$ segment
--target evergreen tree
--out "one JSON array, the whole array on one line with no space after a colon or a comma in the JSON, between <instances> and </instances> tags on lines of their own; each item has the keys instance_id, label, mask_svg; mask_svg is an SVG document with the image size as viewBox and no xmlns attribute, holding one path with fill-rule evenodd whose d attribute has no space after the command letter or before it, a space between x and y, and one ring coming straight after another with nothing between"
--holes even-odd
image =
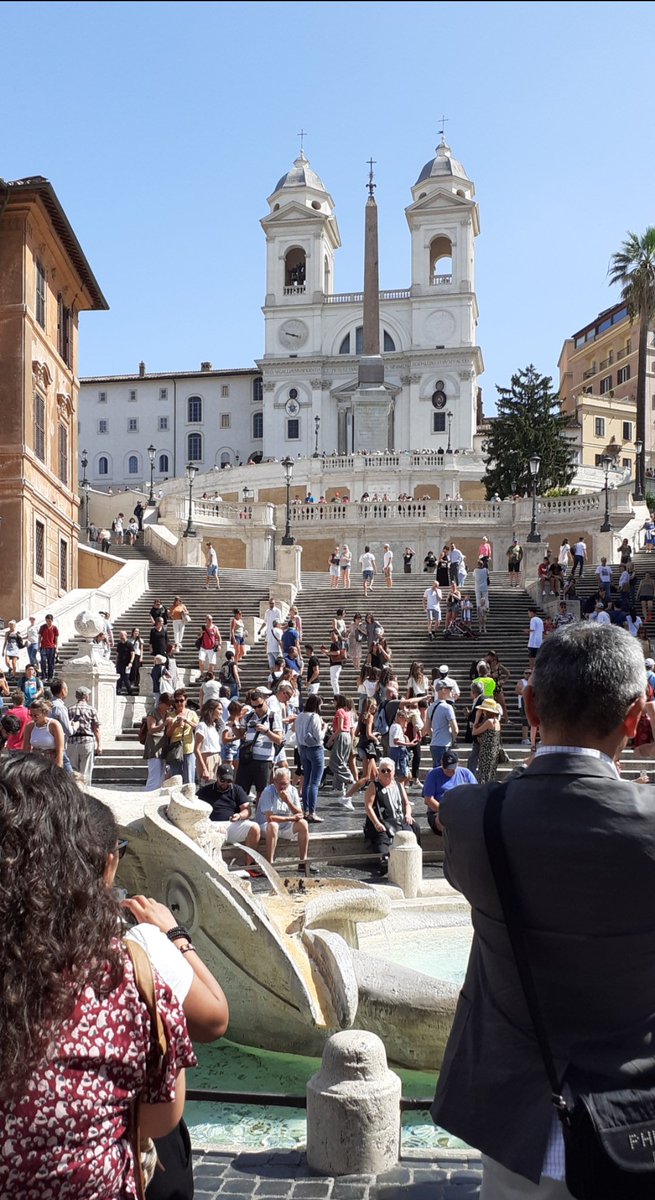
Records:
<instances>
[{"instance_id":1,"label":"evergreen tree","mask_svg":"<svg viewBox=\"0 0 655 1200\"><path fill-rule=\"evenodd\" d=\"M541 495L553 487L564 487L569 484L575 472L573 447L566 434L575 424L575 417L561 412L558 393L552 390L552 377L540 376L532 364L512 376L510 388L498 387L497 416L492 420L489 435L483 444L486 467L483 481L488 499L497 494L503 499L516 492L530 495L532 487L529 463L530 456L539 455L541 461L537 487Z\"/></svg>"}]
</instances>

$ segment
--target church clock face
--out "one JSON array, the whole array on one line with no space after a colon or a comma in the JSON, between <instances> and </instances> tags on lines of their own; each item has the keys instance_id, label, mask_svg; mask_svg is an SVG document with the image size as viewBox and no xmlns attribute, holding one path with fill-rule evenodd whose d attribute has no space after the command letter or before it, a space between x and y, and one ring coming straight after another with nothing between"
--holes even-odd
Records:
<instances>
[{"instance_id":1,"label":"church clock face","mask_svg":"<svg viewBox=\"0 0 655 1200\"><path fill-rule=\"evenodd\" d=\"M308 337L308 327L304 322L298 319L291 319L284 322L281 326L279 332L279 340L284 347L293 351L301 347L306 341Z\"/></svg>"}]
</instances>

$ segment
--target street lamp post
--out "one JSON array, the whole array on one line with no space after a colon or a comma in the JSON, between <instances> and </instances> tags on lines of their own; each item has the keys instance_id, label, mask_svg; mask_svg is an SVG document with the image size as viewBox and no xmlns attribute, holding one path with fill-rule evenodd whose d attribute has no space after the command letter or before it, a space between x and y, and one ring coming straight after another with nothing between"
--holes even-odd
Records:
<instances>
[{"instance_id":1,"label":"street lamp post","mask_svg":"<svg viewBox=\"0 0 655 1200\"><path fill-rule=\"evenodd\" d=\"M315 429L315 448L313 456L315 458L319 458L318 442L319 444L319 433L321 420L320 415L317 414L314 419Z\"/></svg>"},{"instance_id":2,"label":"street lamp post","mask_svg":"<svg viewBox=\"0 0 655 1200\"><path fill-rule=\"evenodd\" d=\"M532 543L539 543L542 539L537 527L536 512L537 480L540 468L540 456L534 455L529 458L529 467L532 480L532 515L530 532L527 537L527 542Z\"/></svg>"},{"instance_id":3,"label":"street lamp post","mask_svg":"<svg viewBox=\"0 0 655 1200\"><path fill-rule=\"evenodd\" d=\"M83 473L81 483L81 487L84 491L85 497L85 521L87 537L88 540L89 520L89 493L90 483L87 477L88 457L87 449L83 449L81 455L81 464Z\"/></svg>"},{"instance_id":4,"label":"street lamp post","mask_svg":"<svg viewBox=\"0 0 655 1200\"><path fill-rule=\"evenodd\" d=\"M446 413L446 416L448 424L448 442L446 451L447 455L452 453L451 438L451 433L453 414L449 409Z\"/></svg>"},{"instance_id":5,"label":"street lamp post","mask_svg":"<svg viewBox=\"0 0 655 1200\"><path fill-rule=\"evenodd\" d=\"M193 482L198 470L197 466L193 462L189 462L186 467L185 473L189 484L189 503L188 520L186 528L183 533L183 537L196 537L197 533L193 525Z\"/></svg>"},{"instance_id":6,"label":"street lamp post","mask_svg":"<svg viewBox=\"0 0 655 1200\"><path fill-rule=\"evenodd\" d=\"M599 530L602 532L610 532L612 529L609 512L608 481L608 475L613 459L608 455L603 455L601 459L601 467L603 468L605 477L604 487L605 499L605 510L604 519Z\"/></svg>"},{"instance_id":7,"label":"street lamp post","mask_svg":"<svg viewBox=\"0 0 655 1200\"><path fill-rule=\"evenodd\" d=\"M285 473L286 491L286 516L285 533L281 540L281 544L287 546L295 545L295 539L291 533L291 514L290 491L294 462L290 457L286 457L281 464Z\"/></svg>"},{"instance_id":8,"label":"street lamp post","mask_svg":"<svg viewBox=\"0 0 655 1200\"><path fill-rule=\"evenodd\" d=\"M151 444L147 451L150 463L150 489L147 504L148 507L155 505L154 488L154 468L156 453L156 448Z\"/></svg>"},{"instance_id":9,"label":"street lamp post","mask_svg":"<svg viewBox=\"0 0 655 1200\"><path fill-rule=\"evenodd\" d=\"M637 502L641 502L644 500L643 487L643 461L642 457L643 453L644 445L641 439L637 439L635 443L636 456L635 465L635 489L633 495L633 499Z\"/></svg>"}]
</instances>

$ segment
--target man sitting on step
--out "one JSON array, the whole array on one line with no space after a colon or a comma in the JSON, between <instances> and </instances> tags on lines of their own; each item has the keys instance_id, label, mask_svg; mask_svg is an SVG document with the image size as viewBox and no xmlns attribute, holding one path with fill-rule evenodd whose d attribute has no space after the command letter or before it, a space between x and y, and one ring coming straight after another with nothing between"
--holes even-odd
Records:
<instances>
[{"instance_id":1,"label":"man sitting on step","mask_svg":"<svg viewBox=\"0 0 655 1200\"><path fill-rule=\"evenodd\" d=\"M234 775L231 765L223 764L218 767L215 780L199 789L198 798L212 805L211 821L219 826L225 833L227 844L245 843L248 847L257 848L261 835L260 826L251 819L251 808L248 796L240 786L234 782Z\"/></svg>"},{"instance_id":2,"label":"man sitting on step","mask_svg":"<svg viewBox=\"0 0 655 1200\"><path fill-rule=\"evenodd\" d=\"M298 842L298 872L317 874L317 869L309 864L308 854L309 844L309 830L307 821L303 816L302 805L298 791L291 783L291 775L287 766L274 768L272 781L262 792L257 805L256 818L264 833L266 841L266 857L273 864L279 839Z\"/></svg>"}]
</instances>

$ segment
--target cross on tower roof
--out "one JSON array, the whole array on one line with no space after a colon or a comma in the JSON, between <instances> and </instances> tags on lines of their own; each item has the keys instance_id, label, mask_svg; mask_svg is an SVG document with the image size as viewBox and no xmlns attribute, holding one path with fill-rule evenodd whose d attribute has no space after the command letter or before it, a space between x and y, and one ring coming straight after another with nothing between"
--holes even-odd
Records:
<instances>
[{"instance_id":1,"label":"cross on tower roof","mask_svg":"<svg viewBox=\"0 0 655 1200\"><path fill-rule=\"evenodd\" d=\"M371 159L367 160L369 167L369 171L368 188L370 197L373 198L374 190L377 185L375 184L374 179L374 175L373 168L376 164L376 160Z\"/></svg>"},{"instance_id":2,"label":"cross on tower roof","mask_svg":"<svg viewBox=\"0 0 655 1200\"><path fill-rule=\"evenodd\" d=\"M302 155L304 152L304 137L307 136L307 131L301 128L297 135L300 139L300 151Z\"/></svg>"},{"instance_id":3,"label":"cross on tower roof","mask_svg":"<svg viewBox=\"0 0 655 1200\"><path fill-rule=\"evenodd\" d=\"M442 115L440 124L442 125L439 131L441 138L442 143L446 142L445 141L445 125L450 120L443 115Z\"/></svg>"}]
</instances>

